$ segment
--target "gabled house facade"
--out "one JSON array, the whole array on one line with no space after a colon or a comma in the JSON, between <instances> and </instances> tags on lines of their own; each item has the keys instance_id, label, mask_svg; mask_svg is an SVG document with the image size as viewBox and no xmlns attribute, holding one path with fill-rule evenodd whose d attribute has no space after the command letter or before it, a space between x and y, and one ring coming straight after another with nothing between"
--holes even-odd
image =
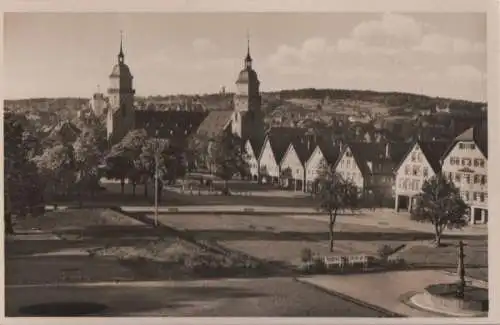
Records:
<instances>
[{"instance_id":1,"label":"gabled house facade","mask_svg":"<svg viewBox=\"0 0 500 325\"><path fill-rule=\"evenodd\" d=\"M298 154L294 143L290 143L287 150L284 155L282 160L280 163L281 178L282 182L282 186L286 188L297 190L302 190L305 175L304 174L304 167Z\"/></svg>"},{"instance_id":2,"label":"gabled house facade","mask_svg":"<svg viewBox=\"0 0 500 325\"><path fill-rule=\"evenodd\" d=\"M291 139L287 149L284 154L280 164L281 170L281 177L284 182L285 187L292 188L295 190L299 190L304 191L305 187L305 165L311 154L315 146L315 142L313 138L305 136L297 137Z\"/></svg>"},{"instance_id":3,"label":"gabled house facade","mask_svg":"<svg viewBox=\"0 0 500 325\"><path fill-rule=\"evenodd\" d=\"M345 147L335 165L335 169L338 174L354 183L360 190L361 194L365 201L378 206L389 204L394 199L394 169L401 159L408 147L408 143L348 143Z\"/></svg>"},{"instance_id":4,"label":"gabled house facade","mask_svg":"<svg viewBox=\"0 0 500 325\"><path fill-rule=\"evenodd\" d=\"M473 127L464 131L463 133L456 137L454 142L445 153L442 160L442 172L444 176L451 180L460 191L462 199L470 208L470 224L488 223L488 168L487 164L488 154L486 128Z\"/></svg>"},{"instance_id":5,"label":"gabled house facade","mask_svg":"<svg viewBox=\"0 0 500 325\"><path fill-rule=\"evenodd\" d=\"M262 148L259 148L259 144L255 142L258 140L248 139L245 142L245 146L246 158L249 169L250 176L253 181L259 181L259 160L260 152Z\"/></svg>"},{"instance_id":6,"label":"gabled house facade","mask_svg":"<svg viewBox=\"0 0 500 325\"><path fill-rule=\"evenodd\" d=\"M369 175L370 171L362 170L362 167L354 156L352 148L352 144L346 144L337 161L335 165L335 172L339 174L343 178L350 181L357 186L360 191L363 192L369 184Z\"/></svg>"},{"instance_id":7,"label":"gabled house facade","mask_svg":"<svg viewBox=\"0 0 500 325\"><path fill-rule=\"evenodd\" d=\"M329 165L334 165L337 160L339 156L341 146L334 146L333 143L325 142L321 142L316 145L314 150L310 156L305 163L305 186L304 191L314 193L318 191L317 184L317 180L319 179L322 169Z\"/></svg>"},{"instance_id":8,"label":"gabled house facade","mask_svg":"<svg viewBox=\"0 0 500 325\"><path fill-rule=\"evenodd\" d=\"M445 150L449 147L449 143L436 141L430 142L425 142L418 140L413 143L401 162L396 168L395 173L395 209L398 213L401 209L410 212L415 205L416 196L421 193L422 186L425 181L433 177L441 172L440 159Z\"/></svg>"},{"instance_id":9,"label":"gabled house facade","mask_svg":"<svg viewBox=\"0 0 500 325\"><path fill-rule=\"evenodd\" d=\"M280 168L279 161L276 160L275 152L272 147L270 137L266 137L258 160L259 172L259 176L262 180L262 182L274 184L278 182L280 175Z\"/></svg>"}]
</instances>

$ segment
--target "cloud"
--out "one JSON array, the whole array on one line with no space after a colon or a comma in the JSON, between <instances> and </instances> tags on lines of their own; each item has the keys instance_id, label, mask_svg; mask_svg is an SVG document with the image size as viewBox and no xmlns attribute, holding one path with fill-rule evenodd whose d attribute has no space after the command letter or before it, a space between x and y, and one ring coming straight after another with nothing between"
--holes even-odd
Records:
<instances>
[{"instance_id":1,"label":"cloud","mask_svg":"<svg viewBox=\"0 0 500 325\"><path fill-rule=\"evenodd\" d=\"M444 54L448 53L453 54L484 53L486 49L484 43L478 42L472 42L468 40L459 38L455 38L440 34L432 33L424 36L419 44L414 48L416 51L433 53L436 54Z\"/></svg>"},{"instance_id":2,"label":"cloud","mask_svg":"<svg viewBox=\"0 0 500 325\"><path fill-rule=\"evenodd\" d=\"M451 66L446 69L446 75L452 80L459 82L481 82L486 80L486 77L476 68L470 65L454 65L456 66Z\"/></svg>"},{"instance_id":3,"label":"cloud","mask_svg":"<svg viewBox=\"0 0 500 325\"><path fill-rule=\"evenodd\" d=\"M212 53L216 51L217 50L217 46L209 39L205 38L197 38L199 39L195 39L192 43L192 46L195 51L199 53Z\"/></svg>"},{"instance_id":4,"label":"cloud","mask_svg":"<svg viewBox=\"0 0 500 325\"><path fill-rule=\"evenodd\" d=\"M380 19L363 22L353 28L348 37L339 39L335 45L336 50L341 53L356 53L368 55L376 54L387 55L395 55L401 53L409 53L416 52L421 54L425 53L436 54L455 54L460 55L474 53L484 53L486 49L485 44L481 42L475 42L461 38L452 37L434 32L430 32L432 26L420 22L409 16L399 14L385 13Z\"/></svg>"},{"instance_id":5,"label":"cloud","mask_svg":"<svg viewBox=\"0 0 500 325\"><path fill-rule=\"evenodd\" d=\"M364 44L376 47L385 46L393 46L391 47L410 44L417 42L421 39L423 32L423 25L412 18L408 16L390 13L386 13L378 20L373 20L361 23L354 28L351 33L351 38L356 41L360 42Z\"/></svg>"},{"instance_id":6,"label":"cloud","mask_svg":"<svg viewBox=\"0 0 500 325\"><path fill-rule=\"evenodd\" d=\"M269 56L266 63L268 67L281 74L308 74L312 72L317 63L322 61L330 54L334 53L334 47L328 44L324 38L319 38L316 37L307 39L298 47L294 47L284 44L279 46L276 51Z\"/></svg>"}]
</instances>

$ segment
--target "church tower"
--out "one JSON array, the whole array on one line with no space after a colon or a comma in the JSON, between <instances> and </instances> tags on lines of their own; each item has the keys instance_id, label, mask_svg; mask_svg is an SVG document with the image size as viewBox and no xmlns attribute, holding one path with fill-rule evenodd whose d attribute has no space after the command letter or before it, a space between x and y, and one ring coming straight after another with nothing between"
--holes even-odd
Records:
<instances>
[{"instance_id":1,"label":"church tower","mask_svg":"<svg viewBox=\"0 0 500 325\"><path fill-rule=\"evenodd\" d=\"M245 139L263 136L263 115L261 109L260 82L257 75L252 66L252 59L250 53L250 43L248 38L247 47L247 54L244 60L244 67L240 72L236 84L236 89L233 100L234 106L234 110L231 123L233 133Z\"/></svg>"},{"instance_id":2,"label":"church tower","mask_svg":"<svg viewBox=\"0 0 500 325\"><path fill-rule=\"evenodd\" d=\"M109 87L107 91L109 102L109 106L107 118L107 129L108 139L111 143L115 143L121 140L135 125L135 118L134 97L135 91L133 88L133 77L128 66L125 63L125 58L123 50L123 41L121 36L120 43L120 49L117 57L118 61L114 66L109 77Z\"/></svg>"}]
</instances>

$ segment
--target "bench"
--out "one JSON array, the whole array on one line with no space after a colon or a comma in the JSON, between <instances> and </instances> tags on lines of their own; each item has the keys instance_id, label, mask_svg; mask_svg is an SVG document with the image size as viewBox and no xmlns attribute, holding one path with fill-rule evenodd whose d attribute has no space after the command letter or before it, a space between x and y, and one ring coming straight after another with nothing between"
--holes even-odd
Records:
<instances>
[{"instance_id":1,"label":"bench","mask_svg":"<svg viewBox=\"0 0 500 325\"><path fill-rule=\"evenodd\" d=\"M324 259L324 263L326 268L328 269L335 268L340 269L342 270L346 264L345 257L341 256L325 256Z\"/></svg>"},{"instance_id":2,"label":"bench","mask_svg":"<svg viewBox=\"0 0 500 325\"><path fill-rule=\"evenodd\" d=\"M389 256L387 259L387 263L393 265L398 265L403 263L403 259L399 256Z\"/></svg>"},{"instance_id":3,"label":"bench","mask_svg":"<svg viewBox=\"0 0 500 325\"><path fill-rule=\"evenodd\" d=\"M364 270L366 270L370 263L372 259L371 257L363 254L364 255L351 255L347 257L347 264L352 267L360 267Z\"/></svg>"}]
</instances>

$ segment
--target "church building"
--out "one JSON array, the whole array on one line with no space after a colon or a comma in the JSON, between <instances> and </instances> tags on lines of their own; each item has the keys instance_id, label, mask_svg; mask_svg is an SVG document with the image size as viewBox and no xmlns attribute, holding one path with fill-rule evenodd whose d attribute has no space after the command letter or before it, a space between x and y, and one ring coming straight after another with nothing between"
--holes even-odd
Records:
<instances>
[{"instance_id":1,"label":"church building","mask_svg":"<svg viewBox=\"0 0 500 325\"><path fill-rule=\"evenodd\" d=\"M224 107L209 111L167 110L145 110L137 109L134 105L135 90L133 86L133 77L128 66L125 62L122 40L119 48L118 61L114 66L109 77L109 86L108 90L106 123L108 140L111 145L120 141L132 129L143 129L152 137L168 139L181 145L192 135L198 135L209 139L213 138L225 130L230 130L243 139L264 138L264 116L261 109L260 82L256 73L252 66L249 42L243 68L239 74L236 83L236 90L232 100Z\"/></svg>"}]
</instances>

